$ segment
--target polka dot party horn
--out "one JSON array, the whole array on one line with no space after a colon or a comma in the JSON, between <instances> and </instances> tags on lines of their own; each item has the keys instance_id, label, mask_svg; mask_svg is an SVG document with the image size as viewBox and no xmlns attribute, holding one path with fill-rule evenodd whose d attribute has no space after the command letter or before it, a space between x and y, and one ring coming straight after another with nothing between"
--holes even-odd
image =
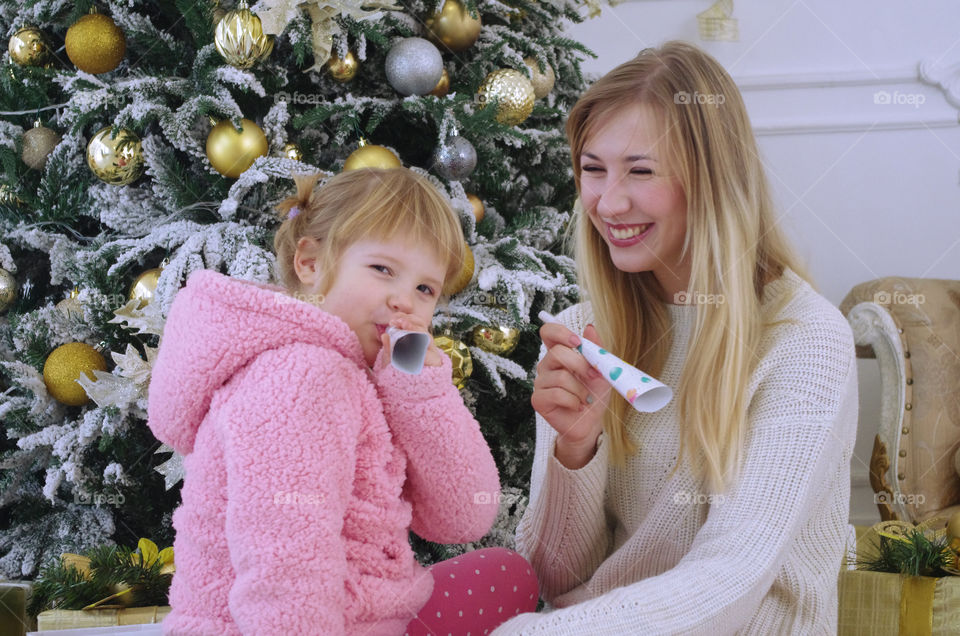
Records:
<instances>
[{"instance_id":1,"label":"polka dot party horn","mask_svg":"<svg viewBox=\"0 0 960 636\"><path fill-rule=\"evenodd\" d=\"M654 412L663 408L673 397L672 389L581 336L581 344L578 349L591 365L598 370L617 392L625 398L638 412ZM561 324L554 317L545 311L541 311L538 316L543 322Z\"/></svg>"}]
</instances>

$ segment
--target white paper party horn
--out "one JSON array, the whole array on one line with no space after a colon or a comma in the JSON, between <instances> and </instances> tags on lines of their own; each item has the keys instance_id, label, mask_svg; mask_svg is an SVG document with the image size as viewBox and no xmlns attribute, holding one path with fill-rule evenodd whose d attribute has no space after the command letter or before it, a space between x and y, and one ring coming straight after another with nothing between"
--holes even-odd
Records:
<instances>
[{"instance_id":1,"label":"white paper party horn","mask_svg":"<svg viewBox=\"0 0 960 636\"><path fill-rule=\"evenodd\" d=\"M639 412L654 412L663 408L673 397L672 389L661 382L615 356L580 335L581 344L578 349L591 365L598 370L617 392L621 395ZM544 322L562 324L548 313L542 310L537 316Z\"/></svg>"},{"instance_id":2,"label":"white paper party horn","mask_svg":"<svg viewBox=\"0 0 960 636\"><path fill-rule=\"evenodd\" d=\"M391 364L399 370L411 374L419 374L423 368L426 352L433 337L424 332L403 330L395 327L388 327L386 331L390 339Z\"/></svg>"}]
</instances>

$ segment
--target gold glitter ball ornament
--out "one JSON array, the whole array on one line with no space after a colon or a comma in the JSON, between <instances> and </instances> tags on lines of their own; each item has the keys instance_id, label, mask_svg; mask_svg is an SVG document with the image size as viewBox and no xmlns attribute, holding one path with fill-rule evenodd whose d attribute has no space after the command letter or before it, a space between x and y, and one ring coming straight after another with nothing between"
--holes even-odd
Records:
<instances>
[{"instance_id":1,"label":"gold glitter ball ornament","mask_svg":"<svg viewBox=\"0 0 960 636\"><path fill-rule=\"evenodd\" d=\"M508 126L518 125L527 119L533 109L535 97L535 92L532 84L525 74L515 69L501 69L488 74L478 90L479 104L482 109L495 101L497 105L496 119L501 123Z\"/></svg>"},{"instance_id":2,"label":"gold glitter ball ornament","mask_svg":"<svg viewBox=\"0 0 960 636\"><path fill-rule=\"evenodd\" d=\"M120 128L114 137L112 133L113 127L107 126L96 133L88 143L86 151L88 166L95 175L109 185L126 185L133 182L142 174L144 167L144 159L140 140L138 136L128 129Z\"/></svg>"},{"instance_id":3,"label":"gold glitter ball ornament","mask_svg":"<svg viewBox=\"0 0 960 636\"><path fill-rule=\"evenodd\" d=\"M268 154L269 146L265 135L262 130L254 121L244 118L241 121L241 130L237 130L229 119L222 120L212 127L206 141L206 154L212 166L221 174L230 178L237 178L252 165L257 158Z\"/></svg>"},{"instance_id":4,"label":"gold glitter ball ornament","mask_svg":"<svg viewBox=\"0 0 960 636\"><path fill-rule=\"evenodd\" d=\"M454 339L451 334L446 332L434 338L434 342L439 349L451 359L452 369L452 380L454 385L459 389L463 389L466 381L472 373L473 368L471 355L467 346L461 341Z\"/></svg>"},{"instance_id":5,"label":"gold glitter ball ornament","mask_svg":"<svg viewBox=\"0 0 960 636\"><path fill-rule=\"evenodd\" d=\"M251 68L256 62L269 57L274 45L274 37L264 33L260 18L250 10L246 0L241 0L235 9L227 12L217 24L214 39L217 50L228 64L241 69Z\"/></svg>"},{"instance_id":6,"label":"gold glitter ball ornament","mask_svg":"<svg viewBox=\"0 0 960 636\"><path fill-rule=\"evenodd\" d=\"M543 72L540 71L537 58L529 57L524 60L525 65L531 70L531 76L530 80L533 87L536 99L541 99L545 97L552 91L555 84L555 73L549 64L544 64L545 68Z\"/></svg>"},{"instance_id":7,"label":"gold glitter ball ornament","mask_svg":"<svg viewBox=\"0 0 960 636\"><path fill-rule=\"evenodd\" d=\"M54 131L43 126L37 121L34 127L24 133L22 141L22 151L21 158L28 167L35 170L43 170L49 155L61 140L61 136Z\"/></svg>"},{"instance_id":8,"label":"gold glitter ball ornament","mask_svg":"<svg viewBox=\"0 0 960 636\"><path fill-rule=\"evenodd\" d=\"M450 87L450 77L446 68L444 68L440 79L436 86L429 94L441 98L445 97L449 93Z\"/></svg>"},{"instance_id":9,"label":"gold glitter ball ornament","mask_svg":"<svg viewBox=\"0 0 960 636\"><path fill-rule=\"evenodd\" d=\"M0 315L8 310L14 303L18 296L18 286L16 280L12 274L5 269L0 268Z\"/></svg>"},{"instance_id":10,"label":"gold glitter ball ornament","mask_svg":"<svg viewBox=\"0 0 960 636\"><path fill-rule=\"evenodd\" d=\"M475 17L471 16L467 8L457 0L446 0L441 9L425 21L430 38L442 51L446 49L453 52L463 51L471 47L477 40L482 26L479 14Z\"/></svg>"},{"instance_id":11,"label":"gold glitter ball ornament","mask_svg":"<svg viewBox=\"0 0 960 636\"><path fill-rule=\"evenodd\" d=\"M90 380L95 380L94 370L106 371L107 367L104 357L91 345L79 342L72 342L57 347L46 359L43 370L44 381L48 391L53 398L62 403L71 406L83 406L89 399L85 391L77 382L81 374L86 374Z\"/></svg>"},{"instance_id":12,"label":"gold glitter ball ornament","mask_svg":"<svg viewBox=\"0 0 960 636\"><path fill-rule=\"evenodd\" d=\"M474 256L468 244L464 243L465 255L462 268L456 278L449 281L442 292L446 295L453 295L460 292L469 284L472 279L474 274L475 264Z\"/></svg>"},{"instance_id":13,"label":"gold glitter ball ornament","mask_svg":"<svg viewBox=\"0 0 960 636\"><path fill-rule=\"evenodd\" d=\"M31 26L25 26L18 30L10 39L8 45L9 54L12 61L22 66L43 66L50 62L52 55L52 48L47 37L41 30Z\"/></svg>"},{"instance_id":14,"label":"gold glitter ball ornament","mask_svg":"<svg viewBox=\"0 0 960 636\"><path fill-rule=\"evenodd\" d=\"M484 218L485 212L485 208L481 199L476 194L467 194L467 199L471 202L473 214L478 224Z\"/></svg>"},{"instance_id":15,"label":"gold glitter ball ornament","mask_svg":"<svg viewBox=\"0 0 960 636\"><path fill-rule=\"evenodd\" d=\"M281 156L297 161L303 161L303 153L299 146L295 143L291 142L286 142L281 151Z\"/></svg>"},{"instance_id":16,"label":"gold glitter ball ornament","mask_svg":"<svg viewBox=\"0 0 960 636\"><path fill-rule=\"evenodd\" d=\"M118 67L125 54L126 42L123 32L110 17L99 13L91 13L83 16L68 29L65 38L65 45L67 56L79 69L92 74L99 74L111 71Z\"/></svg>"},{"instance_id":17,"label":"gold glitter ball ornament","mask_svg":"<svg viewBox=\"0 0 960 636\"><path fill-rule=\"evenodd\" d=\"M345 57L341 59L334 54L332 54L326 65L331 77L338 82L342 83L346 83L352 80L357 74L359 67L359 62L352 52L348 51Z\"/></svg>"},{"instance_id":18,"label":"gold glitter ball ornament","mask_svg":"<svg viewBox=\"0 0 960 636\"><path fill-rule=\"evenodd\" d=\"M74 315L79 316L83 316L83 307L78 298L80 289L74 288L71 292L69 297L59 301L56 305L56 309L65 315L71 319Z\"/></svg>"},{"instance_id":19,"label":"gold glitter ball ornament","mask_svg":"<svg viewBox=\"0 0 960 636\"><path fill-rule=\"evenodd\" d=\"M503 356L510 354L515 350L519 342L520 331L513 327L490 325L478 325L472 332L472 340L474 345L488 352Z\"/></svg>"},{"instance_id":20,"label":"gold glitter ball ornament","mask_svg":"<svg viewBox=\"0 0 960 636\"><path fill-rule=\"evenodd\" d=\"M150 301L154 298L159 278L162 271L160 268L152 268L145 271L138 276L132 284L128 293L128 300L139 300L138 309L142 309L148 305Z\"/></svg>"},{"instance_id":21,"label":"gold glitter ball ornament","mask_svg":"<svg viewBox=\"0 0 960 636\"><path fill-rule=\"evenodd\" d=\"M351 153L347 158L343 167L344 172L351 170L365 168L381 168L386 169L402 167L402 163L398 157L390 150L382 146L367 143L361 140L359 148Z\"/></svg>"}]
</instances>

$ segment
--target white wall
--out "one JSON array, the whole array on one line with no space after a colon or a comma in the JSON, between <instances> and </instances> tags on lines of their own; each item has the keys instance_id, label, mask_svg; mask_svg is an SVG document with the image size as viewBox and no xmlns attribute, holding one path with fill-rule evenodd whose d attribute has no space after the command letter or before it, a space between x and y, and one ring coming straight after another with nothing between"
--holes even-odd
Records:
<instances>
[{"instance_id":1,"label":"white wall","mask_svg":"<svg viewBox=\"0 0 960 636\"><path fill-rule=\"evenodd\" d=\"M641 49L671 39L684 39L705 48L725 66L742 89L786 227L803 255L822 293L836 305L859 282L888 275L960 279L960 128L957 109L939 87L920 81L918 66L922 59L938 68L955 65L956 103L960 107L960 3L949 0L931 0L909 3L876 3L863 0L759 0L735 2L733 17L738 20L739 42L706 42L699 39L696 15L710 6L713 0L639 0L612 7L604 4L601 16L570 27L570 35L595 51L599 58L586 63L584 71L601 74L632 57ZM865 524L879 520L866 474L879 414L879 374L874 360L860 360L861 417L852 467L851 522Z\"/></svg>"}]
</instances>

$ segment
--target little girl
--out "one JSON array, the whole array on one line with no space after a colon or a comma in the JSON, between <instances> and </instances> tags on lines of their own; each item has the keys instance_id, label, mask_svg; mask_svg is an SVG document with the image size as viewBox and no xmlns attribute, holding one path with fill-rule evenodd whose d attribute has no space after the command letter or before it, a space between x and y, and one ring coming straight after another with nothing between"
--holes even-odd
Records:
<instances>
[{"instance_id":1,"label":"little girl","mask_svg":"<svg viewBox=\"0 0 960 636\"><path fill-rule=\"evenodd\" d=\"M459 223L445 199L429 182L406 169L346 171L315 190L316 177L297 177L298 195L278 206L285 219L274 240L284 289L238 281L211 271L195 271L171 308L150 386L149 425L156 436L186 456L182 503L173 516L178 569L169 592L173 610L163 624L164 633L189 635L368 634L481 633L536 605L537 583L528 563L514 552L498 548L475 551L426 570L417 565L408 542L408 529L431 541L457 543L477 540L489 530L496 514L499 485L496 466L478 426L452 384L450 360L431 344L421 374L406 374L389 366L388 326L426 332L443 286L461 268L464 241Z\"/></svg>"}]
</instances>

